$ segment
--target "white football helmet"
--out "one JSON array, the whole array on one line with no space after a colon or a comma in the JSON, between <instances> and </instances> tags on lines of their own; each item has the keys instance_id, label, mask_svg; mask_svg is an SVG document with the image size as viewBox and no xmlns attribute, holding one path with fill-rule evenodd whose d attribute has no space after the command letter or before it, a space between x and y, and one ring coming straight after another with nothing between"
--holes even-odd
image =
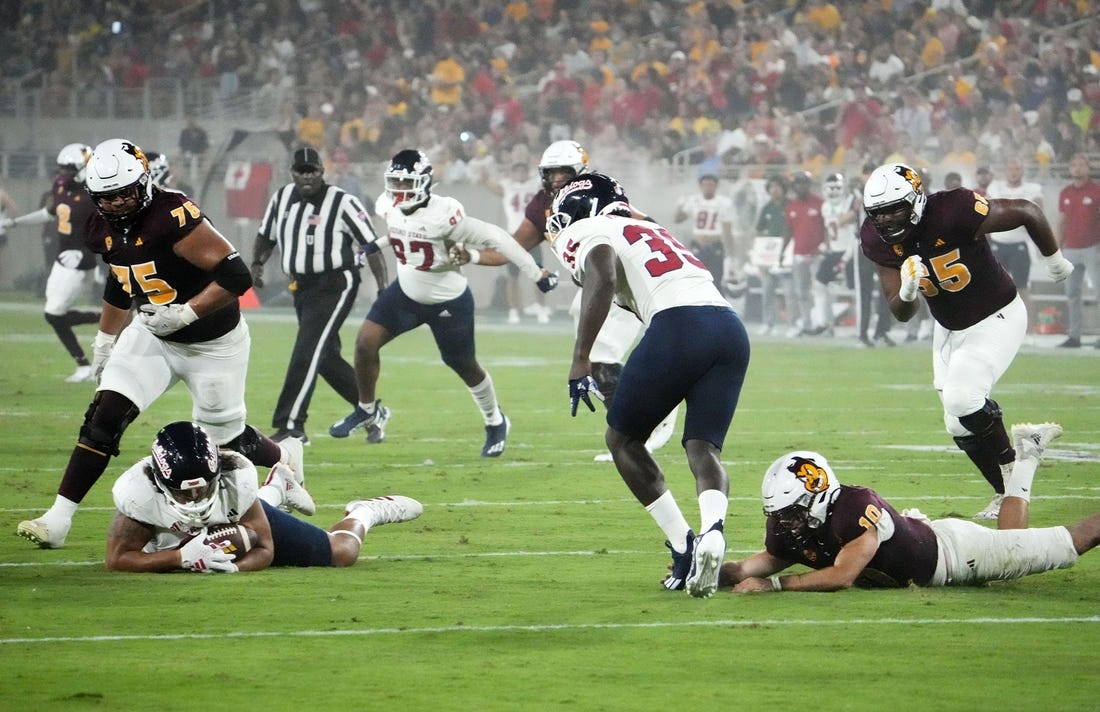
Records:
<instances>
[{"instance_id":1,"label":"white football helmet","mask_svg":"<svg viewBox=\"0 0 1100 712\"><path fill-rule=\"evenodd\" d=\"M56 161L59 171L71 172L71 180L76 183L80 183L84 181L86 166L92 154L92 150L90 146L80 143L72 143L63 147L58 154Z\"/></svg>"},{"instance_id":2,"label":"white football helmet","mask_svg":"<svg viewBox=\"0 0 1100 712\"><path fill-rule=\"evenodd\" d=\"M831 173L825 179L823 185L823 195L826 200L838 200L844 197L846 191L844 177L842 173Z\"/></svg>"},{"instance_id":3,"label":"white football helmet","mask_svg":"<svg viewBox=\"0 0 1100 712\"><path fill-rule=\"evenodd\" d=\"M793 451L779 458L769 467L764 476L762 486L763 511L767 516L775 516L791 507L805 510L809 527L818 528L825 522L830 506L840 492L840 482L823 455L810 451Z\"/></svg>"},{"instance_id":4,"label":"white football helmet","mask_svg":"<svg viewBox=\"0 0 1100 712\"><path fill-rule=\"evenodd\" d=\"M150 151L146 154L149 165L150 174L153 184L159 188L164 189L169 189L169 183L172 177L168 160L166 154Z\"/></svg>"},{"instance_id":5,"label":"white football helmet","mask_svg":"<svg viewBox=\"0 0 1100 712\"><path fill-rule=\"evenodd\" d=\"M865 185L863 199L864 207L881 238L888 244L899 244L907 238L912 229L921 220L927 200L922 179L918 171L904 164L894 163L878 167L870 174Z\"/></svg>"},{"instance_id":6,"label":"white football helmet","mask_svg":"<svg viewBox=\"0 0 1100 712\"><path fill-rule=\"evenodd\" d=\"M85 179L88 190L100 214L115 227L128 228L151 202L153 185L147 157L138 146L125 139L109 139L96 146L89 161ZM117 201L119 197L128 199L120 206Z\"/></svg>"},{"instance_id":7,"label":"white football helmet","mask_svg":"<svg viewBox=\"0 0 1100 712\"><path fill-rule=\"evenodd\" d=\"M585 172L588 168L589 159L586 151L578 142L571 140L560 140L552 143L544 150L539 163L539 172L545 191L554 192L549 173L552 169L567 168L572 169L574 177Z\"/></svg>"}]
</instances>

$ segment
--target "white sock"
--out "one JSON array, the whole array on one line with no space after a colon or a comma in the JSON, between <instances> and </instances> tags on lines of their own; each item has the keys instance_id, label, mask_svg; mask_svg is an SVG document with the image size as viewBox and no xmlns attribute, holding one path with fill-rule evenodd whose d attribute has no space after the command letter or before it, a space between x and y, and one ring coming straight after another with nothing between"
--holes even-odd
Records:
<instances>
[{"instance_id":1,"label":"white sock","mask_svg":"<svg viewBox=\"0 0 1100 712\"><path fill-rule=\"evenodd\" d=\"M1025 457L1016 460L1011 472L1005 479L1005 496L1018 497L1029 502L1035 473L1040 461L1034 457Z\"/></svg>"},{"instance_id":2,"label":"white sock","mask_svg":"<svg viewBox=\"0 0 1100 712\"><path fill-rule=\"evenodd\" d=\"M54 503L42 518L59 518L67 520L71 520L74 516L79 504L59 494L55 498Z\"/></svg>"},{"instance_id":3,"label":"white sock","mask_svg":"<svg viewBox=\"0 0 1100 712\"><path fill-rule=\"evenodd\" d=\"M369 403L358 402L359 407L363 410L369 415L373 415L375 411L377 401L373 401Z\"/></svg>"},{"instance_id":4,"label":"white sock","mask_svg":"<svg viewBox=\"0 0 1100 712\"><path fill-rule=\"evenodd\" d=\"M687 550L687 537L690 527L678 506L670 490L666 490L659 498L646 507L647 510L664 533L675 551L682 553Z\"/></svg>"},{"instance_id":5,"label":"white sock","mask_svg":"<svg viewBox=\"0 0 1100 712\"><path fill-rule=\"evenodd\" d=\"M281 507L284 503L285 494L283 488L277 486L272 484L266 484L261 486L258 492L258 498L262 500L273 507Z\"/></svg>"},{"instance_id":6,"label":"white sock","mask_svg":"<svg viewBox=\"0 0 1100 712\"><path fill-rule=\"evenodd\" d=\"M701 534L707 531L716 523L725 519L727 515L728 503L728 496L717 490L709 489L699 494L698 498L701 523L699 533Z\"/></svg>"},{"instance_id":7,"label":"white sock","mask_svg":"<svg viewBox=\"0 0 1100 712\"><path fill-rule=\"evenodd\" d=\"M365 507L358 507L347 513L345 519L353 519L361 523L366 531L369 531L374 522L373 517L373 512L369 509Z\"/></svg>"},{"instance_id":8,"label":"white sock","mask_svg":"<svg viewBox=\"0 0 1100 712\"><path fill-rule=\"evenodd\" d=\"M499 425L503 420L503 416L500 412L491 376L486 371L486 377L481 383L473 387L467 387L470 393L478 407L481 411L486 425Z\"/></svg>"}]
</instances>

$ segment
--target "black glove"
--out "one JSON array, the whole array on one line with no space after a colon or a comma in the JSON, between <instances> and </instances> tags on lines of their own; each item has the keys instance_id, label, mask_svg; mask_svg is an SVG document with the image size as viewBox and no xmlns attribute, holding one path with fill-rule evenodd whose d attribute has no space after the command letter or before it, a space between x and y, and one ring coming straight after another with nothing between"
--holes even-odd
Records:
<instances>
[{"instance_id":1,"label":"black glove","mask_svg":"<svg viewBox=\"0 0 1100 712\"><path fill-rule=\"evenodd\" d=\"M594 396L602 402L605 398L592 375L587 375L581 378L573 379L569 379L569 390L571 402L571 416L576 417L579 402L583 400L590 410L594 412L596 409L590 398L590 395Z\"/></svg>"},{"instance_id":2,"label":"black glove","mask_svg":"<svg viewBox=\"0 0 1100 712\"><path fill-rule=\"evenodd\" d=\"M553 272L548 272L547 276L537 281L536 284L542 293L547 293L555 289L559 281L557 271Z\"/></svg>"}]
</instances>

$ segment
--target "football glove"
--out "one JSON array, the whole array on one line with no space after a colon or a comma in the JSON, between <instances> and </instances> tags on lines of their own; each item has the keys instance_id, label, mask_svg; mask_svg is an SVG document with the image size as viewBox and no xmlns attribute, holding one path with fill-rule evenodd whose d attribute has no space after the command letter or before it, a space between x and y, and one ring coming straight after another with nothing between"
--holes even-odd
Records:
<instances>
[{"instance_id":1,"label":"football glove","mask_svg":"<svg viewBox=\"0 0 1100 712\"><path fill-rule=\"evenodd\" d=\"M1043 257L1049 276L1056 282L1062 282L1074 271L1074 264L1065 258L1059 248L1053 254Z\"/></svg>"},{"instance_id":2,"label":"football glove","mask_svg":"<svg viewBox=\"0 0 1100 712\"><path fill-rule=\"evenodd\" d=\"M199 534L185 544L179 549L181 557L181 568L195 572L208 573L220 572L233 573L240 571L234 562L235 555L224 552L218 544L205 542L207 531L204 527Z\"/></svg>"},{"instance_id":3,"label":"football glove","mask_svg":"<svg viewBox=\"0 0 1100 712\"><path fill-rule=\"evenodd\" d=\"M174 333L196 321L198 317L188 303L156 306L149 304L140 306L140 318L144 325L156 336L164 336Z\"/></svg>"},{"instance_id":4,"label":"football glove","mask_svg":"<svg viewBox=\"0 0 1100 712\"><path fill-rule=\"evenodd\" d=\"M542 277L535 283L542 293L547 293L555 289L558 284L559 280L557 271L553 272L549 272L543 269L543 273L547 276Z\"/></svg>"},{"instance_id":5,"label":"football glove","mask_svg":"<svg viewBox=\"0 0 1100 712\"><path fill-rule=\"evenodd\" d=\"M94 378L98 386L101 379L102 372L115 343L117 336L100 331L98 331L93 341L93 357L91 365Z\"/></svg>"},{"instance_id":6,"label":"football glove","mask_svg":"<svg viewBox=\"0 0 1100 712\"><path fill-rule=\"evenodd\" d=\"M13 227L17 224L14 219L9 217L4 218L0 219L0 230L6 230L9 228Z\"/></svg>"},{"instance_id":7,"label":"football glove","mask_svg":"<svg viewBox=\"0 0 1100 712\"><path fill-rule=\"evenodd\" d=\"M594 396L602 402L605 398L592 375L587 375L583 377L569 380L569 390L571 402L571 416L575 417L578 409L578 405L581 400L586 404L590 411L595 412L596 408L592 402L590 396Z\"/></svg>"},{"instance_id":8,"label":"football glove","mask_svg":"<svg viewBox=\"0 0 1100 712\"><path fill-rule=\"evenodd\" d=\"M58 255L58 262L64 267L71 269L76 269L82 260L83 255L81 250L63 250Z\"/></svg>"},{"instance_id":9,"label":"football glove","mask_svg":"<svg viewBox=\"0 0 1100 712\"><path fill-rule=\"evenodd\" d=\"M901 286L899 290L899 298L906 302L912 302L915 300L919 290L919 284L922 277L922 271L921 260L918 255L912 255L903 262L900 268L901 282Z\"/></svg>"}]
</instances>

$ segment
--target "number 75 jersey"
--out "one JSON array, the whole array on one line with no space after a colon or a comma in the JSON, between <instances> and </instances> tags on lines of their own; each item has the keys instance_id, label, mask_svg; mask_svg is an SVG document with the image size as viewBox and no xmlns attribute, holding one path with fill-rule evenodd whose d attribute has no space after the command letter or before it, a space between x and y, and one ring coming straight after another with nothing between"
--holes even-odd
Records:
<instances>
[{"instance_id":1,"label":"number 75 jersey","mask_svg":"<svg viewBox=\"0 0 1100 712\"><path fill-rule=\"evenodd\" d=\"M616 276L615 302L635 313L647 326L656 312L675 307L708 305L729 306L713 282L712 276L706 266L664 228L655 223L614 215L590 217L576 222L562 231L552 243L552 249L560 262L583 287L585 280L584 265L591 250L600 245L609 245L614 252Z\"/></svg>"}]
</instances>

